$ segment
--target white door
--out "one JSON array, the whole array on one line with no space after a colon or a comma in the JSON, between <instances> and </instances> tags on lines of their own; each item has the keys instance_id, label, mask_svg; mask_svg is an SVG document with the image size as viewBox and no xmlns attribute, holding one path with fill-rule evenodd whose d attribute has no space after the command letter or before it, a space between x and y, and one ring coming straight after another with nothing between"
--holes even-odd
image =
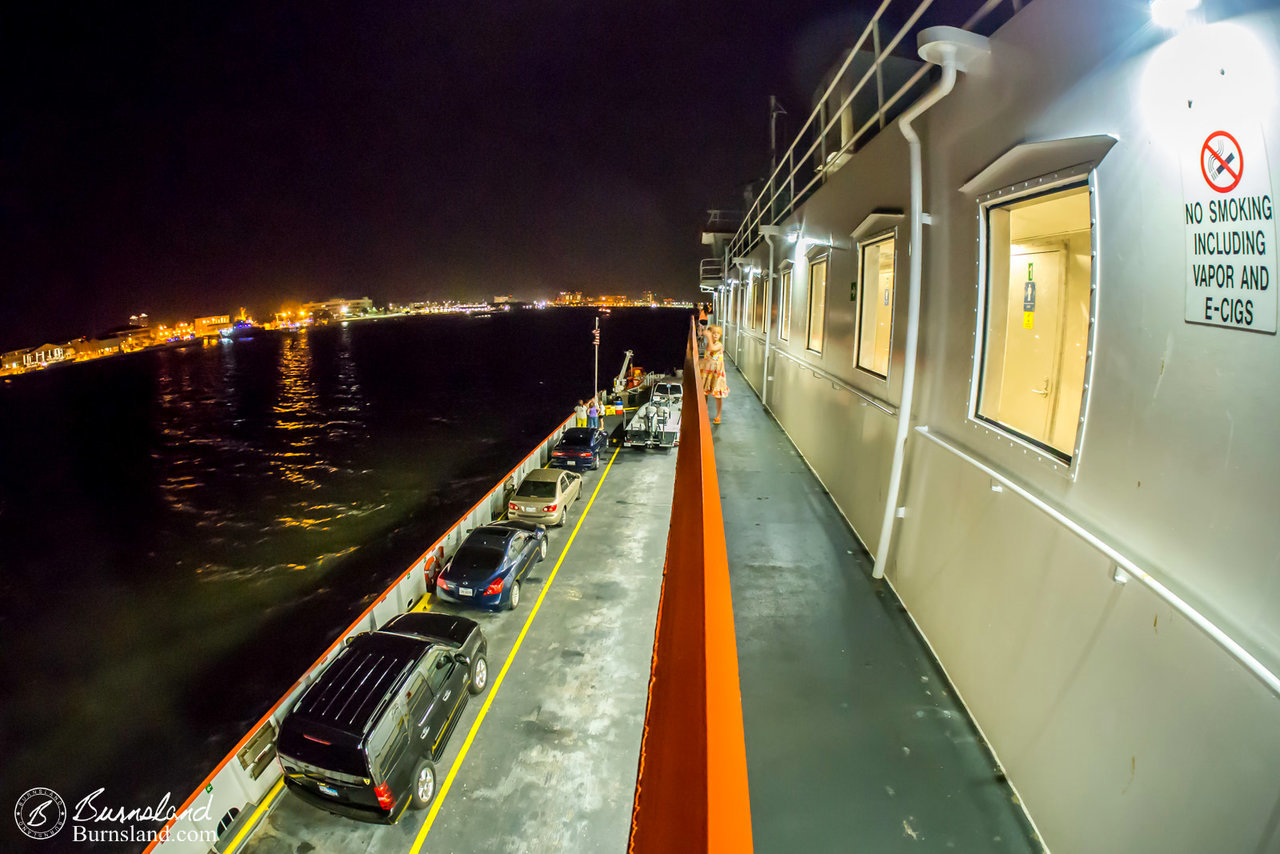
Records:
<instances>
[{"instance_id":1,"label":"white door","mask_svg":"<svg viewBox=\"0 0 1280 854\"><path fill-rule=\"evenodd\" d=\"M1037 441L1048 442L1057 405L1062 339L1064 326L1066 255L1065 247L1056 243L1053 247L1025 246L1011 254L1004 361L1004 373L999 420Z\"/></svg>"}]
</instances>

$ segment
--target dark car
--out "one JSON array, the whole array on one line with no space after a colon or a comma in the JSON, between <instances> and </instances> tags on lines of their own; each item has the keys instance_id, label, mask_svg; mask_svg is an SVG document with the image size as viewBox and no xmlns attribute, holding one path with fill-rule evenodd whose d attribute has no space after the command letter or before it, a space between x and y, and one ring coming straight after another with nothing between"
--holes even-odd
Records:
<instances>
[{"instance_id":1,"label":"dark car","mask_svg":"<svg viewBox=\"0 0 1280 854\"><path fill-rule=\"evenodd\" d=\"M532 566L546 557L548 546L545 526L517 520L481 526L471 531L436 579L435 593L443 600L494 610L517 608L520 600L521 581Z\"/></svg>"},{"instance_id":2,"label":"dark car","mask_svg":"<svg viewBox=\"0 0 1280 854\"><path fill-rule=\"evenodd\" d=\"M281 723L276 747L287 787L303 801L337 815L374 823L395 824L409 806L424 808L437 792L435 763L440 758L470 696L482 692L487 684L486 639L476 622L453 614L410 613L398 615L377 631L355 635L294 704Z\"/></svg>"},{"instance_id":3,"label":"dark car","mask_svg":"<svg viewBox=\"0 0 1280 854\"><path fill-rule=\"evenodd\" d=\"M597 469L607 444L607 435L603 430L588 428L569 428L553 450L549 464L550 467L580 470Z\"/></svg>"}]
</instances>

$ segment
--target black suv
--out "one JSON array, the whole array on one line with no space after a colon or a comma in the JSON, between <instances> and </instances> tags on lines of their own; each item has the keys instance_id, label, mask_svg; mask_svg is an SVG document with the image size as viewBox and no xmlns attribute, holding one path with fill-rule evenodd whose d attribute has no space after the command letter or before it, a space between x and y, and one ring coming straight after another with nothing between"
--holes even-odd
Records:
<instances>
[{"instance_id":1,"label":"black suv","mask_svg":"<svg viewBox=\"0 0 1280 854\"><path fill-rule=\"evenodd\" d=\"M420 809L430 803L436 791L435 761L439 759L470 695L481 693L487 685L486 641L477 623L458 616L428 613L399 614L377 631L354 636L297 701L281 723L277 747L287 787L304 801L337 815L375 823L394 824L410 804Z\"/></svg>"}]
</instances>

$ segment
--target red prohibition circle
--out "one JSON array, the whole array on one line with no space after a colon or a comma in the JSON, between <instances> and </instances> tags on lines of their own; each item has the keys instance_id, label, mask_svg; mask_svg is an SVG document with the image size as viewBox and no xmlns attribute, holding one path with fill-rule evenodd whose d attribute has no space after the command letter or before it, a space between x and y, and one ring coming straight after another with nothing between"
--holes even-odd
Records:
<instances>
[{"instance_id":1,"label":"red prohibition circle","mask_svg":"<svg viewBox=\"0 0 1280 854\"><path fill-rule=\"evenodd\" d=\"M1223 130L1218 130L1209 135L1203 144L1200 153L1200 164L1203 177L1210 188L1219 193L1226 193L1232 191L1238 186L1243 174L1243 149L1234 136ZM1210 145L1216 137L1224 137L1233 144L1240 157L1239 163L1234 171L1217 153ZM1227 186L1219 186L1210 179L1205 164L1206 159L1205 155L1206 151L1219 162L1233 179Z\"/></svg>"}]
</instances>

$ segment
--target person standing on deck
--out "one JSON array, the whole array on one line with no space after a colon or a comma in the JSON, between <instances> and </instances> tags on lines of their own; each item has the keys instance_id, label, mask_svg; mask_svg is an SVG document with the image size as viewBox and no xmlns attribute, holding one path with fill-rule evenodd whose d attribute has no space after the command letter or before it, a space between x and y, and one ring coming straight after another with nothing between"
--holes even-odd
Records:
<instances>
[{"instance_id":1,"label":"person standing on deck","mask_svg":"<svg viewBox=\"0 0 1280 854\"><path fill-rule=\"evenodd\" d=\"M589 403L587 410L587 416L588 426L593 430L599 428L599 406L596 398L593 397Z\"/></svg>"},{"instance_id":2,"label":"person standing on deck","mask_svg":"<svg viewBox=\"0 0 1280 854\"><path fill-rule=\"evenodd\" d=\"M704 394L714 397L716 405L716 412L713 423L719 424L723 399L728 396L729 390L724 365L724 348L721 340L723 333L722 326L711 325L704 333L706 340L706 357L700 365L700 376Z\"/></svg>"},{"instance_id":3,"label":"person standing on deck","mask_svg":"<svg viewBox=\"0 0 1280 854\"><path fill-rule=\"evenodd\" d=\"M575 427L587 427L587 408L584 403L584 401L580 399L574 409L576 421Z\"/></svg>"}]
</instances>

